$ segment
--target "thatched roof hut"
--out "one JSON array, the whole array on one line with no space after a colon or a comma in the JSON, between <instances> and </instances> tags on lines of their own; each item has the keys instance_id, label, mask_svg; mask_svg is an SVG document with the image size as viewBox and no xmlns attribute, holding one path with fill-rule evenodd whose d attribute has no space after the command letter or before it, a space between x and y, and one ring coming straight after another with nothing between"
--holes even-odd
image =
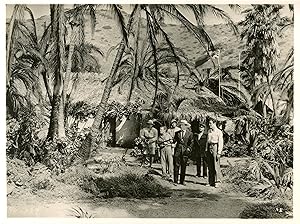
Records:
<instances>
[{"instance_id":1,"label":"thatched roof hut","mask_svg":"<svg viewBox=\"0 0 300 224\"><path fill-rule=\"evenodd\" d=\"M222 121L226 119L225 115L232 113L238 109L236 108L227 107L222 99L205 87L198 88L197 91L185 88L182 80L175 89L176 83L170 78L163 79L164 86L160 86L159 91L172 93L172 97L175 99L182 99L182 102L173 114L173 116L185 118L192 120L200 117L213 116L219 120ZM78 75L78 80L76 90L72 96L72 102L75 103L79 101L83 101L95 107L100 101L105 85L106 74L95 74L87 73ZM143 102L142 106L145 111L150 108L153 101L154 93L154 86L148 86L142 89L135 88L132 94L131 101L135 101L139 100ZM109 101L116 101L125 104L126 102L129 90L129 85L124 85L121 89L119 85L113 88Z\"/></svg>"}]
</instances>

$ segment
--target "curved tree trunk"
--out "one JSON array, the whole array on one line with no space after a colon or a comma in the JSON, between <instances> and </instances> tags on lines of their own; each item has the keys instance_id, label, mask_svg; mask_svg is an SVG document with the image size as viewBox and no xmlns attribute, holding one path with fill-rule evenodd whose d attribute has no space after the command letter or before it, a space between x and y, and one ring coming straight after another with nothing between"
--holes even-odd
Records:
<instances>
[{"instance_id":1,"label":"curved tree trunk","mask_svg":"<svg viewBox=\"0 0 300 224\"><path fill-rule=\"evenodd\" d=\"M84 160L88 159L93 152L97 150L98 146L97 142L100 134L100 128L103 121L104 115L109 97L113 86L113 83L115 79L116 72L122 58L125 48L125 42L123 39L118 49L118 51L113 64L110 74L107 79L106 82L100 103L90 132L83 143L81 152L83 153L82 158Z\"/></svg>"},{"instance_id":2,"label":"curved tree trunk","mask_svg":"<svg viewBox=\"0 0 300 224\"><path fill-rule=\"evenodd\" d=\"M50 5L51 13L51 19L53 24L51 34L52 38L54 42L56 58L57 58L57 65L55 68L55 72L53 95L51 114L48 135L47 137L50 139L58 138L59 139L65 138L64 115L63 92L63 67L65 54L64 49L65 45L64 38L64 5Z\"/></svg>"},{"instance_id":3,"label":"curved tree trunk","mask_svg":"<svg viewBox=\"0 0 300 224\"><path fill-rule=\"evenodd\" d=\"M129 103L131 99L132 93L134 89L134 81L135 81L137 76L138 76L140 62L139 59L138 51L139 53L139 46L140 28L141 22L140 13L141 9L139 6L138 10L138 14L137 12L138 17L137 26L135 42L136 42L134 56L135 56L134 63L134 72L133 76L131 80L130 88L127 100L127 103Z\"/></svg>"}]
</instances>

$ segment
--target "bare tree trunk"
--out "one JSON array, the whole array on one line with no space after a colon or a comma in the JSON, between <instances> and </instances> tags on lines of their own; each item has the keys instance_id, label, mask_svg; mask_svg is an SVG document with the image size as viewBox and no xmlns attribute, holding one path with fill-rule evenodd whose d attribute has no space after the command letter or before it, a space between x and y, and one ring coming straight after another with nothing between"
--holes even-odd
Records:
<instances>
[{"instance_id":1,"label":"bare tree trunk","mask_svg":"<svg viewBox=\"0 0 300 224\"><path fill-rule=\"evenodd\" d=\"M96 151L98 147L97 141L100 134L100 127L103 121L104 115L109 97L113 86L113 83L115 79L116 72L122 58L125 48L125 42L123 39L118 49L118 51L113 64L110 74L107 79L106 82L99 107L98 109L90 132L85 140L82 145L82 159L85 160L89 158L92 152Z\"/></svg>"},{"instance_id":2,"label":"bare tree trunk","mask_svg":"<svg viewBox=\"0 0 300 224\"><path fill-rule=\"evenodd\" d=\"M52 103L52 92L50 87L49 78L47 75L47 73L44 69L44 71L42 71L42 75L44 83L46 90L50 103L51 105Z\"/></svg>"},{"instance_id":3,"label":"bare tree trunk","mask_svg":"<svg viewBox=\"0 0 300 224\"><path fill-rule=\"evenodd\" d=\"M65 138L64 114L63 91L63 72L64 56L65 58L64 51L64 45L65 47L64 38L64 5L50 5L51 13L51 19L53 23L51 34L55 45L55 52L57 60L57 65L55 69L55 73L53 95L52 106L48 136L49 139L59 138L60 139Z\"/></svg>"},{"instance_id":4,"label":"bare tree trunk","mask_svg":"<svg viewBox=\"0 0 300 224\"><path fill-rule=\"evenodd\" d=\"M138 54L139 50L139 46L140 28L141 22L140 13L141 9L139 6L138 10L139 10L137 14L138 15L138 19L137 24L138 22L136 33L135 31L136 35L135 41L136 43L134 57L135 55L134 64L134 72L133 76L131 80L130 88L127 100L127 103L129 103L131 99L132 93L134 89L134 82L136 78L138 75L140 62L139 61L139 56Z\"/></svg>"}]
</instances>

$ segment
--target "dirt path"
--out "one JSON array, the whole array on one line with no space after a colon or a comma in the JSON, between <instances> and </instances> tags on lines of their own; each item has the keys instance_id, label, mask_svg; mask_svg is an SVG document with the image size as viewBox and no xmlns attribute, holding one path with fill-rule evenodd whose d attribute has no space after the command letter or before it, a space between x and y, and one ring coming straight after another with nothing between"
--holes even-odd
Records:
<instances>
[{"instance_id":1,"label":"dirt path","mask_svg":"<svg viewBox=\"0 0 300 224\"><path fill-rule=\"evenodd\" d=\"M8 200L7 212L9 217L72 217L70 209L80 207L89 214L96 218L122 218L129 217L158 218L237 218L242 210L248 205L253 202L251 199L235 194L226 193L226 184L223 184L220 188L206 187L207 179L199 178L194 176L196 169L194 165L187 166L186 186L180 185L176 186L172 183L162 179L160 175L161 171L159 164L155 164L151 174L160 184L173 190L172 196L167 198L145 199L126 199L122 198L102 199L95 199L88 194L82 195L74 189L74 193L77 197L55 197L53 192L53 196L47 196L47 194L41 194L34 197L10 198ZM226 165L226 161L223 161L223 165ZM128 156L127 160L131 160Z\"/></svg>"}]
</instances>

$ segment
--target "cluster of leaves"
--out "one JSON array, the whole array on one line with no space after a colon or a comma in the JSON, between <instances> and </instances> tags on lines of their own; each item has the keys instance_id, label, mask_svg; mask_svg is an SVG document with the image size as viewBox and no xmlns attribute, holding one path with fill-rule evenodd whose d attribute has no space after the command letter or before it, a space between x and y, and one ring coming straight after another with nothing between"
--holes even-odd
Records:
<instances>
[{"instance_id":1,"label":"cluster of leaves","mask_svg":"<svg viewBox=\"0 0 300 224\"><path fill-rule=\"evenodd\" d=\"M122 157L119 155L112 153L102 153L101 155L96 157L91 160L93 161L87 161L88 165L88 169L89 168L96 172L95 173L99 174L112 173L119 169L123 164Z\"/></svg>"},{"instance_id":2,"label":"cluster of leaves","mask_svg":"<svg viewBox=\"0 0 300 224\"><path fill-rule=\"evenodd\" d=\"M74 117L73 118L77 121L85 121L90 117L95 117L97 109L95 106L92 106L87 103L83 101L79 101L71 105L68 107L68 116Z\"/></svg>"},{"instance_id":3,"label":"cluster of leaves","mask_svg":"<svg viewBox=\"0 0 300 224\"><path fill-rule=\"evenodd\" d=\"M142 175L134 173L127 173L120 176L116 176L104 179L105 178L98 178L90 180L90 182L85 184L83 188L84 190L94 194L101 197L110 198L114 197L133 198L148 198L163 197L167 197L171 195L170 190L162 186L154 180L154 178L148 175Z\"/></svg>"},{"instance_id":4,"label":"cluster of leaves","mask_svg":"<svg viewBox=\"0 0 300 224\"><path fill-rule=\"evenodd\" d=\"M75 165L77 166L72 166L66 169L64 173L60 173L60 174L56 176L56 180L63 183L73 185L82 186L87 182L92 179L96 179L96 175L93 171L82 165Z\"/></svg>"},{"instance_id":5,"label":"cluster of leaves","mask_svg":"<svg viewBox=\"0 0 300 224\"><path fill-rule=\"evenodd\" d=\"M284 125L278 126L274 125L274 122L265 122L261 121L256 127L257 129L256 142L251 150L252 157L246 164L242 165L238 164L235 166L230 166L227 171L229 181L239 186L246 185L239 188L244 192L251 196L258 197L265 199L272 199L278 197L282 198L285 197L290 198L286 191L293 188L293 140L292 127L288 125Z\"/></svg>"},{"instance_id":6,"label":"cluster of leaves","mask_svg":"<svg viewBox=\"0 0 300 224\"><path fill-rule=\"evenodd\" d=\"M256 129L257 136L256 139L256 143L253 149L254 156L260 156L268 160L283 164L289 167L293 167L293 127L287 124L282 125L282 124L278 125L275 121L265 121L263 120L257 124Z\"/></svg>"},{"instance_id":7,"label":"cluster of leaves","mask_svg":"<svg viewBox=\"0 0 300 224\"><path fill-rule=\"evenodd\" d=\"M240 214L240 218L290 218L291 216L292 209L285 203L279 202L271 203L273 202L269 202L267 203L262 203L250 205L245 208Z\"/></svg>"},{"instance_id":8,"label":"cluster of leaves","mask_svg":"<svg viewBox=\"0 0 300 224\"><path fill-rule=\"evenodd\" d=\"M105 117L108 118L122 118L120 117L125 116L127 117L132 114L136 114L140 112L141 108L141 104L137 103L128 102L128 104L124 105L118 102L114 101L108 105L108 106L105 113Z\"/></svg>"},{"instance_id":9,"label":"cluster of leaves","mask_svg":"<svg viewBox=\"0 0 300 224\"><path fill-rule=\"evenodd\" d=\"M41 160L43 153L40 146L42 142L38 137L38 133L43 125L42 120L38 118L37 114L32 110L24 110L19 112L19 116L18 119L11 119L7 121L6 138L7 138L6 149L7 156L10 158L15 158L20 159L25 161L28 166L32 165Z\"/></svg>"},{"instance_id":10,"label":"cluster of leaves","mask_svg":"<svg viewBox=\"0 0 300 224\"><path fill-rule=\"evenodd\" d=\"M85 130L79 131L74 127L67 130L67 138L63 140L58 139L54 139L50 141L46 141L43 146L43 150L47 153L43 161L54 173L58 174L64 172L66 168L70 167L74 163L78 157L80 152L81 145L89 132Z\"/></svg>"},{"instance_id":11,"label":"cluster of leaves","mask_svg":"<svg viewBox=\"0 0 300 224\"><path fill-rule=\"evenodd\" d=\"M238 142L231 141L224 145L224 147L222 153L224 156L231 157L242 157L249 156L250 151L249 153L248 147L247 145L238 143Z\"/></svg>"}]
</instances>

